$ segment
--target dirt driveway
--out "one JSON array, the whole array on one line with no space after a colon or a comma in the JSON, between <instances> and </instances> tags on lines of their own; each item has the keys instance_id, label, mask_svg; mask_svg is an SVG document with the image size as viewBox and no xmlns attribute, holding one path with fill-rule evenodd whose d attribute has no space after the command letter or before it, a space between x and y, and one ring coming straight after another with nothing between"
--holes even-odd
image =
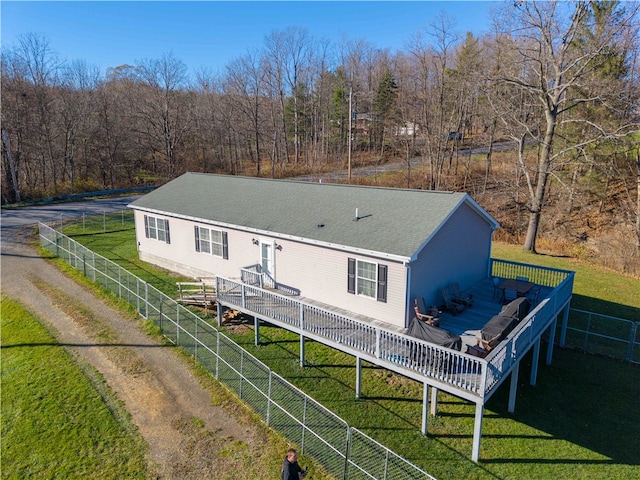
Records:
<instances>
[{"instance_id":1,"label":"dirt driveway","mask_svg":"<svg viewBox=\"0 0 640 480\"><path fill-rule=\"evenodd\" d=\"M140 319L123 317L121 313L109 307L85 289L69 279L37 255L18 234L5 235L2 242L1 285L3 294L22 303L33 313L50 324L57 333L58 341L71 347L101 374L131 415L133 422L149 445L149 458L154 478L180 479L199 478L216 479L237 478L238 468L243 470L242 478L265 478L251 470L267 441L265 433L241 418L246 417L229 405L215 406L212 402L212 393L203 387L191 373L190 366L170 347L159 344L140 331ZM70 312L61 299L71 299L74 304L83 305L84 320ZM97 327L111 331L108 343L96 331ZM123 355L130 360L124 364L119 360Z\"/></svg>"}]
</instances>

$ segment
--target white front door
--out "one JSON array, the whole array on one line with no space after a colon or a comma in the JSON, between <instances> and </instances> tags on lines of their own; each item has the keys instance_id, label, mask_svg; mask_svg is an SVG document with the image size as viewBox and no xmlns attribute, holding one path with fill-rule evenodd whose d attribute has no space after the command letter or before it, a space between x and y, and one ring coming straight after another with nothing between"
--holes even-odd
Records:
<instances>
[{"instance_id":1,"label":"white front door","mask_svg":"<svg viewBox=\"0 0 640 480\"><path fill-rule=\"evenodd\" d=\"M262 240L260 244L261 258L261 263L264 285L264 286L273 288L275 285L275 280L274 249L273 242L269 241L264 242Z\"/></svg>"}]
</instances>

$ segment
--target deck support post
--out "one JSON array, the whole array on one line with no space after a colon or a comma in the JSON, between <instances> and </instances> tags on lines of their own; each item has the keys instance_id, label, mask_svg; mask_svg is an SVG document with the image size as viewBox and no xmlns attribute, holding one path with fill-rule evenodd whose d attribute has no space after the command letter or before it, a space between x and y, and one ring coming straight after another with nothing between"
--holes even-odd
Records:
<instances>
[{"instance_id":1,"label":"deck support post","mask_svg":"<svg viewBox=\"0 0 640 480\"><path fill-rule=\"evenodd\" d=\"M568 326L569 307L569 303L566 304L564 311L562 325L561 329L560 342L560 347L564 347L566 339L566 334Z\"/></svg>"},{"instance_id":2,"label":"deck support post","mask_svg":"<svg viewBox=\"0 0 640 480\"><path fill-rule=\"evenodd\" d=\"M550 328L549 335L549 340L546 359L546 365L550 365L552 361L553 352L555 340L555 336L557 325L557 316L553 321L549 328ZM565 317L568 318L569 309L567 307L565 310ZM568 321L565 318L563 321L564 322Z\"/></svg>"},{"instance_id":3,"label":"deck support post","mask_svg":"<svg viewBox=\"0 0 640 480\"><path fill-rule=\"evenodd\" d=\"M221 302L218 301L216 302L217 306L217 319L218 327L221 327L222 325L223 311L223 307L221 303Z\"/></svg>"},{"instance_id":4,"label":"deck support post","mask_svg":"<svg viewBox=\"0 0 640 480\"><path fill-rule=\"evenodd\" d=\"M254 315L254 342L255 346L258 346L259 344L259 325L260 323L258 317L255 317Z\"/></svg>"},{"instance_id":5,"label":"deck support post","mask_svg":"<svg viewBox=\"0 0 640 480\"><path fill-rule=\"evenodd\" d=\"M438 405L438 389L434 387L431 387L431 413L434 417L435 416L437 415Z\"/></svg>"},{"instance_id":6,"label":"deck support post","mask_svg":"<svg viewBox=\"0 0 640 480\"><path fill-rule=\"evenodd\" d=\"M518 361L511 372L510 390L509 394L508 407L508 412L512 414L515 410L515 404L517 392L518 381L519 373L520 361Z\"/></svg>"},{"instance_id":7,"label":"deck support post","mask_svg":"<svg viewBox=\"0 0 640 480\"><path fill-rule=\"evenodd\" d=\"M304 367L305 365L305 337L301 333L300 338L300 367Z\"/></svg>"},{"instance_id":8,"label":"deck support post","mask_svg":"<svg viewBox=\"0 0 640 480\"><path fill-rule=\"evenodd\" d=\"M474 426L473 446L472 451L472 460L477 463L479 459L480 446L482 433L483 413L483 404L479 402L476 404L476 408Z\"/></svg>"},{"instance_id":9,"label":"deck support post","mask_svg":"<svg viewBox=\"0 0 640 480\"><path fill-rule=\"evenodd\" d=\"M531 368L530 381L530 385L535 386L537 381L537 374L539 362L539 357L541 346L541 339L542 338L538 337L534 344L533 351L533 356Z\"/></svg>"},{"instance_id":10,"label":"deck support post","mask_svg":"<svg viewBox=\"0 0 640 480\"><path fill-rule=\"evenodd\" d=\"M360 357L356 357L356 398L360 398L361 396L361 373L362 361Z\"/></svg>"},{"instance_id":11,"label":"deck support post","mask_svg":"<svg viewBox=\"0 0 640 480\"><path fill-rule=\"evenodd\" d=\"M429 386L425 381L423 389L423 395L422 418L422 424L421 431L423 435L428 435L428 411L429 401L428 396Z\"/></svg>"}]
</instances>

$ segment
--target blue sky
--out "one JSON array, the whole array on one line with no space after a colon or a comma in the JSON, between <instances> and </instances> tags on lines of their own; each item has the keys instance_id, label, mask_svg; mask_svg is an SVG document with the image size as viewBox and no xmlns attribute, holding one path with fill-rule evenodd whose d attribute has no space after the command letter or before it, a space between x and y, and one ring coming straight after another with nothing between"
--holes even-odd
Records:
<instances>
[{"instance_id":1,"label":"blue sky","mask_svg":"<svg viewBox=\"0 0 640 480\"><path fill-rule=\"evenodd\" d=\"M293 26L304 27L315 39L325 38L337 44L341 39L366 40L378 49L403 50L412 36L428 27L440 12L446 11L461 34L469 30L478 35L488 32L491 26L489 10L500 2L466 1L414 1L404 2L358 1L353 2L337 1L310 2L306 1L232 1L228 2L206 1L142 1L136 2L122 1L100 2L93 1L43 2L1 0L2 47L12 47L20 35L35 33L45 35L52 49L67 60L83 60L105 72L106 68L126 64L135 65L138 60L159 58L166 53L171 53L186 64L190 72L204 67L220 73L229 62L250 50L263 47L266 34Z\"/></svg>"}]
</instances>

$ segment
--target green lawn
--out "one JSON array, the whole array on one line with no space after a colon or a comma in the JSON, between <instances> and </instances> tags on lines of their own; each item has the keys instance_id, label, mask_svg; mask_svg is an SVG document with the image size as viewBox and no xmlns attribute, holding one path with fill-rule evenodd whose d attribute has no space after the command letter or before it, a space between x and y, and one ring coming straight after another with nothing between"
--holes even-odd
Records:
<instances>
[{"instance_id":1,"label":"green lawn","mask_svg":"<svg viewBox=\"0 0 640 480\"><path fill-rule=\"evenodd\" d=\"M429 437L420 435L422 385L368 364L364 370L362 384L364 399L355 399L355 363L353 358L315 342L307 342L306 359L309 365L303 369L298 366L298 336L284 330L266 326L261 329L261 346L253 346L253 330L249 328L228 331L229 335L273 369L348 422L440 479L507 478L524 479L573 478L597 479L640 478L640 450L637 446L640 430L640 368L609 359L568 350L555 349L553 365L539 368L537 387L528 385L531 356L525 357L520 372L518 394L515 414L507 413L508 382L488 402L485 411L480 461L477 465L470 460L475 405L441 393L438 417L429 417ZM581 309L602 308L601 313L638 318L640 309L637 280L562 258L527 254L517 247L496 244L494 257L549 266L577 271L573 298ZM139 275L153 283L157 282L175 296L175 276L136 260L134 232L119 231L113 234L85 235L76 239L105 256L124 265L137 265Z\"/></svg>"},{"instance_id":2,"label":"green lawn","mask_svg":"<svg viewBox=\"0 0 640 480\"><path fill-rule=\"evenodd\" d=\"M34 317L18 303L3 297L1 301L2 353L1 371L2 431L1 454L2 466L1 477L7 479L30 478L98 479L147 478L145 458L146 446L129 421L128 415L114 398L97 373L88 366L79 366Z\"/></svg>"},{"instance_id":3,"label":"green lawn","mask_svg":"<svg viewBox=\"0 0 640 480\"><path fill-rule=\"evenodd\" d=\"M528 252L517 246L501 243L493 243L493 254L495 258L540 265L559 269L570 270L575 272L572 308L601 313L607 315L636 321L640 321L640 279L615 273L584 262L566 257L536 254Z\"/></svg>"}]
</instances>

